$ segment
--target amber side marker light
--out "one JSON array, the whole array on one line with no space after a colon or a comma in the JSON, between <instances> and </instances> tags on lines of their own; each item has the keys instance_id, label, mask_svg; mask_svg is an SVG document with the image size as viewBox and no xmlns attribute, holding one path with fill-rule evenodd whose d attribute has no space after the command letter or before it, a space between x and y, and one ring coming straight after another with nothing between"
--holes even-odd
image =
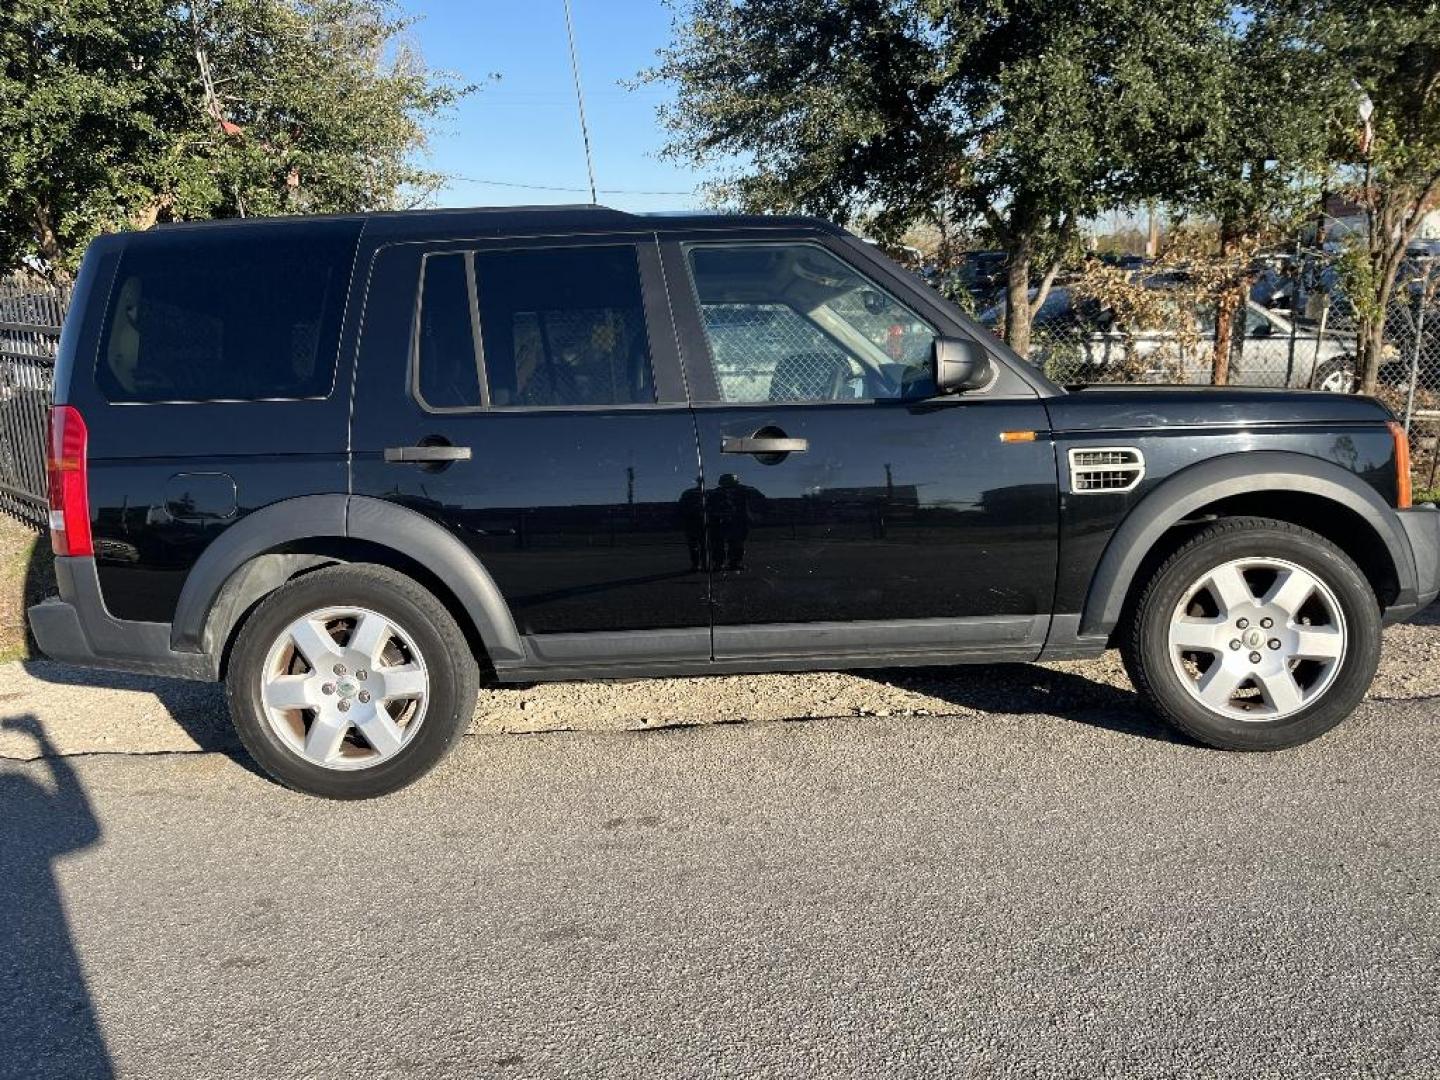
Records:
<instances>
[{"instance_id":1,"label":"amber side marker light","mask_svg":"<svg viewBox=\"0 0 1440 1080\"><path fill-rule=\"evenodd\" d=\"M1394 439L1397 474L1397 508L1408 509L1413 506L1413 485L1411 469L1411 454L1408 436L1402 425L1392 420L1388 425Z\"/></svg>"},{"instance_id":2,"label":"amber side marker light","mask_svg":"<svg viewBox=\"0 0 1440 1080\"><path fill-rule=\"evenodd\" d=\"M1000 437L1001 443L1032 443L1038 440L1036 431L1007 431L1001 433Z\"/></svg>"}]
</instances>

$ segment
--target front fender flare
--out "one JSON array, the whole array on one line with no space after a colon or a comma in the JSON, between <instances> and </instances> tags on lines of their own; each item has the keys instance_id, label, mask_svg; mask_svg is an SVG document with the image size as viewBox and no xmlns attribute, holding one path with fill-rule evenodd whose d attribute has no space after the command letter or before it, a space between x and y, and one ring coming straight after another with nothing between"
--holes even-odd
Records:
<instances>
[{"instance_id":1,"label":"front fender flare","mask_svg":"<svg viewBox=\"0 0 1440 1080\"><path fill-rule=\"evenodd\" d=\"M291 542L320 537L360 539L389 548L423 564L446 583L474 625L493 662L522 660L524 651L510 611L493 579L472 552L455 536L433 520L403 506L376 498L333 494L301 497L282 501L248 514L208 546L190 572L180 596L171 630L172 649L185 652L211 652L219 650L240 612L232 610L212 619L222 592L235 574L261 556Z\"/></svg>"},{"instance_id":2,"label":"front fender flare","mask_svg":"<svg viewBox=\"0 0 1440 1080\"><path fill-rule=\"evenodd\" d=\"M1141 563L1166 531L1207 505L1234 496L1271 490L1311 494L1331 501L1358 515L1384 543L1394 566L1401 589L1400 603L1415 593L1417 577L1413 553L1395 511L1363 480L1337 465L1310 456L1282 451L1252 451L1215 458L1189 467L1162 482L1142 499L1112 536L1091 583L1081 621L1080 637L1108 637L1118 623Z\"/></svg>"}]
</instances>

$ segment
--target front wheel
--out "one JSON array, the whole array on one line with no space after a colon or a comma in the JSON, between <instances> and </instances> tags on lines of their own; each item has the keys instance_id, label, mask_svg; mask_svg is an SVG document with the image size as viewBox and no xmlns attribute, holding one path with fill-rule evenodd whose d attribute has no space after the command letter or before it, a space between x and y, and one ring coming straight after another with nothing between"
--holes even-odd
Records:
<instances>
[{"instance_id":1,"label":"front wheel","mask_svg":"<svg viewBox=\"0 0 1440 1080\"><path fill-rule=\"evenodd\" d=\"M227 673L227 693L233 720L245 748L266 771L288 786L310 794L337 799L367 798L389 793L416 780L436 764L469 724L477 694L478 670L466 640L450 613L435 597L412 580L381 566L343 565L316 570L278 589L247 619L238 636Z\"/></svg>"},{"instance_id":2,"label":"front wheel","mask_svg":"<svg viewBox=\"0 0 1440 1080\"><path fill-rule=\"evenodd\" d=\"M1366 577L1345 553L1319 535L1288 523L1254 517L1221 520L1196 535L1161 567L1142 594L1124 648L1126 666L1137 687L1163 718L1203 743L1223 749L1270 750L1296 746L1322 735L1347 717L1362 700L1378 667L1381 637L1380 607Z\"/></svg>"}]
</instances>

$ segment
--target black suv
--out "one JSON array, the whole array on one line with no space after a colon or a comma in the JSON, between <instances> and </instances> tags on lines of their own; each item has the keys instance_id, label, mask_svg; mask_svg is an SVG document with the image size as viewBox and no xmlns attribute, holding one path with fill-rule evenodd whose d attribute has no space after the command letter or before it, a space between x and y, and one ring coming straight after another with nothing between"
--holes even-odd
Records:
<instances>
[{"instance_id":1,"label":"black suv","mask_svg":"<svg viewBox=\"0 0 1440 1080\"><path fill-rule=\"evenodd\" d=\"M1440 592L1440 511L1410 507L1405 437L1379 403L1326 393L1143 387L1069 390L1053 385L920 282L844 231L811 218L636 216L598 207L448 211L177 226L96 240L84 260L58 362L50 451L53 538L61 596L30 609L38 643L57 660L226 682L234 720L252 756L285 783L323 796L364 797L397 789L431 768L466 726L482 683L1074 658L1121 646L1133 680L1160 714L1209 745L1273 749L1317 737L1352 711L1374 676L1383 624L1413 615Z\"/></svg>"}]
</instances>

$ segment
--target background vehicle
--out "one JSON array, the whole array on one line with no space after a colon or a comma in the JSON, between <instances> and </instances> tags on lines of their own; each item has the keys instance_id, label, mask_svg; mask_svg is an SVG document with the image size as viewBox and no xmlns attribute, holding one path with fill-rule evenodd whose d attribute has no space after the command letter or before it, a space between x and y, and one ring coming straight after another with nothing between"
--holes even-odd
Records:
<instances>
[{"instance_id":1,"label":"background vehicle","mask_svg":"<svg viewBox=\"0 0 1440 1080\"><path fill-rule=\"evenodd\" d=\"M346 799L390 792L426 772L467 726L479 685L502 682L1088 657L1119 644L1136 682L1160 714L1213 746L1265 750L1314 738L1348 715L1374 674L1383 622L1407 618L1440 594L1440 511L1410 507L1404 436L1378 402L1336 395L1187 388L1060 389L877 250L810 218L639 216L597 208L432 212L179 226L97 240L86 256L60 348L51 438L51 515L60 597L30 609L37 641L55 659L226 682L233 717L250 754L288 785Z\"/></svg>"},{"instance_id":2,"label":"background vehicle","mask_svg":"<svg viewBox=\"0 0 1440 1080\"><path fill-rule=\"evenodd\" d=\"M1066 383L1107 381L1107 373L1119 368L1130 368L1136 381L1204 385L1211 383L1215 327L1213 307L1202 305L1189 310L1173 312L1164 329L1128 326L1093 301L1077 298L1069 288L1052 289L1033 324L1037 341L1030 358L1054 377ZM1231 360L1232 381L1241 385L1306 388L1346 394L1353 390L1355 365L1352 340L1330 334L1321 335L1315 326L1299 324L1251 299L1247 302ZM994 327L1004 315L1003 303L983 312L980 322ZM1192 331L1186 336L1173 328L1188 319Z\"/></svg>"}]
</instances>

